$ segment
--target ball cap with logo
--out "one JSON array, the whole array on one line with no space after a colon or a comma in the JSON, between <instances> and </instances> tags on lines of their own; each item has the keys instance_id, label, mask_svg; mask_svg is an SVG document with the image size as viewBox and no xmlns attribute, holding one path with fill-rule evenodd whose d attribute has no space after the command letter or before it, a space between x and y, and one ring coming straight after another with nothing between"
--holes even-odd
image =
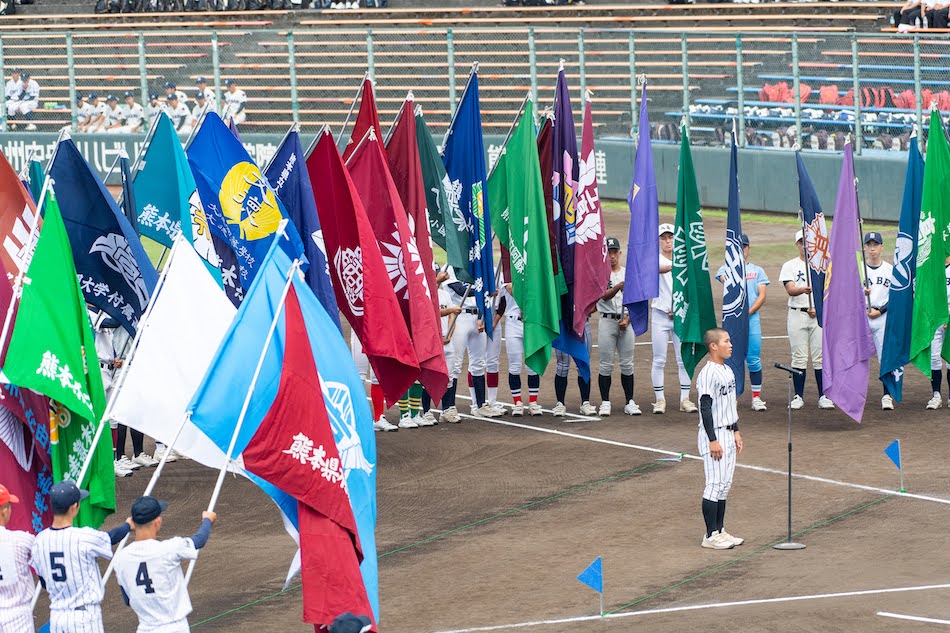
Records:
<instances>
[{"instance_id":1,"label":"ball cap with logo","mask_svg":"<svg viewBox=\"0 0 950 633\"><path fill-rule=\"evenodd\" d=\"M621 247L618 239L613 237L608 237L606 241L607 249L610 250L620 250Z\"/></svg>"},{"instance_id":2,"label":"ball cap with logo","mask_svg":"<svg viewBox=\"0 0 950 633\"><path fill-rule=\"evenodd\" d=\"M795 235L795 242L802 241L803 239L804 234L802 230L798 230Z\"/></svg>"},{"instance_id":3,"label":"ball cap with logo","mask_svg":"<svg viewBox=\"0 0 950 633\"><path fill-rule=\"evenodd\" d=\"M371 628L372 624L370 618L353 614L349 612L337 616L329 628L329 633L363 633Z\"/></svg>"},{"instance_id":4,"label":"ball cap with logo","mask_svg":"<svg viewBox=\"0 0 950 633\"><path fill-rule=\"evenodd\" d=\"M883 244L883 239L880 233L872 231L865 234L864 237L864 244L871 242L875 242L879 244Z\"/></svg>"},{"instance_id":5,"label":"ball cap with logo","mask_svg":"<svg viewBox=\"0 0 950 633\"><path fill-rule=\"evenodd\" d=\"M134 523L138 525L145 525L151 522L160 516L163 511L167 509L168 505L167 503L150 496L141 496L133 502L130 515Z\"/></svg>"},{"instance_id":6,"label":"ball cap with logo","mask_svg":"<svg viewBox=\"0 0 950 633\"><path fill-rule=\"evenodd\" d=\"M666 233L675 234L675 229L673 225L668 223L664 223L659 225L658 230L658 235L661 236Z\"/></svg>"},{"instance_id":7,"label":"ball cap with logo","mask_svg":"<svg viewBox=\"0 0 950 633\"><path fill-rule=\"evenodd\" d=\"M19 498L12 494L4 485L0 484L0 507L7 505L9 503L19 503Z\"/></svg>"},{"instance_id":8,"label":"ball cap with logo","mask_svg":"<svg viewBox=\"0 0 950 633\"><path fill-rule=\"evenodd\" d=\"M89 497L89 492L78 488L74 482L66 480L55 484L51 487L50 496L50 501L54 514L63 514L68 511L71 506Z\"/></svg>"}]
</instances>

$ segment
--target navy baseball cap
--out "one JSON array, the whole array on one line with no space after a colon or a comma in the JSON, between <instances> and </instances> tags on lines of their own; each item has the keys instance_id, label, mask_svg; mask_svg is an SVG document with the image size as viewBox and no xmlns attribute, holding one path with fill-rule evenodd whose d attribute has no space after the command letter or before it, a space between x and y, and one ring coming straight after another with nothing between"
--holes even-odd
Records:
<instances>
[{"instance_id":1,"label":"navy baseball cap","mask_svg":"<svg viewBox=\"0 0 950 633\"><path fill-rule=\"evenodd\" d=\"M167 89L171 88L172 89L176 89L177 87L175 83L169 81L164 84L164 88Z\"/></svg>"},{"instance_id":2,"label":"navy baseball cap","mask_svg":"<svg viewBox=\"0 0 950 633\"><path fill-rule=\"evenodd\" d=\"M233 79L226 79L224 83L225 86L230 86L236 83L235 82Z\"/></svg>"},{"instance_id":3,"label":"navy baseball cap","mask_svg":"<svg viewBox=\"0 0 950 633\"><path fill-rule=\"evenodd\" d=\"M206 98L204 93L202 91L198 91L195 95L195 99L198 99L203 100Z\"/></svg>"},{"instance_id":4,"label":"navy baseball cap","mask_svg":"<svg viewBox=\"0 0 950 633\"><path fill-rule=\"evenodd\" d=\"M879 244L883 244L883 239L880 233L872 231L865 234L864 239L864 244L873 241Z\"/></svg>"},{"instance_id":5,"label":"navy baseball cap","mask_svg":"<svg viewBox=\"0 0 950 633\"><path fill-rule=\"evenodd\" d=\"M86 99L85 95L79 94L78 94L76 98L77 103L81 102Z\"/></svg>"},{"instance_id":6,"label":"navy baseball cap","mask_svg":"<svg viewBox=\"0 0 950 633\"><path fill-rule=\"evenodd\" d=\"M167 509L168 505L167 503L150 496L141 496L133 502L130 515L134 523L138 525L145 525L151 522L161 515L162 512Z\"/></svg>"},{"instance_id":7,"label":"navy baseball cap","mask_svg":"<svg viewBox=\"0 0 950 633\"><path fill-rule=\"evenodd\" d=\"M178 99L178 97L176 93L171 93L173 94L168 95L167 100L170 101L177 101Z\"/></svg>"},{"instance_id":8,"label":"navy baseball cap","mask_svg":"<svg viewBox=\"0 0 950 633\"><path fill-rule=\"evenodd\" d=\"M20 73L21 75L21 80L24 80L29 79L30 75L29 72L24 71Z\"/></svg>"},{"instance_id":9,"label":"navy baseball cap","mask_svg":"<svg viewBox=\"0 0 950 633\"><path fill-rule=\"evenodd\" d=\"M92 100L98 98L98 97L97 93L93 92L90 92L87 98L90 100Z\"/></svg>"},{"instance_id":10,"label":"navy baseball cap","mask_svg":"<svg viewBox=\"0 0 950 633\"><path fill-rule=\"evenodd\" d=\"M117 99L115 95L110 94L109 96L108 94L106 101L109 102L113 102L113 101L117 102Z\"/></svg>"},{"instance_id":11,"label":"navy baseball cap","mask_svg":"<svg viewBox=\"0 0 950 633\"><path fill-rule=\"evenodd\" d=\"M619 240L613 237L608 237L606 241L608 251L609 250L618 250L621 248L620 245Z\"/></svg>"},{"instance_id":12,"label":"navy baseball cap","mask_svg":"<svg viewBox=\"0 0 950 633\"><path fill-rule=\"evenodd\" d=\"M157 93L150 93L149 95L149 99L152 100L157 100L159 97Z\"/></svg>"},{"instance_id":13,"label":"navy baseball cap","mask_svg":"<svg viewBox=\"0 0 950 633\"><path fill-rule=\"evenodd\" d=\"M134 98L134 93L130 91L128 91L124 93L123 98L130 98L130 97Z\"/></svg>"},{"instance_id":14,"label":"navy baseball cap","mask_svg":"<svg viewBox=\"0 0 950 633\"><path fill-rule=\"evenodd\" d=\"M196 85L199 84L207 84L207 81L205 77L201 76L196 79Z\"/></svg>"},{"instance_id":15,"label":"navy baseball cap","mask_svg":"<svg viewBox=\"0 0 950 633\"><path fill-rule=\"evenodd\" d=\"M54 514L63 514L67 512L71 506L88 497L90 493L87 491L79 489L74 482L66 480L53 485L50 492L50 501Z\"/></svg>"},{"instance_id":16,"label":"navy baseball cap","mask_svg":"<svg viewBox=\"0 0 950 633\"><path fill-rule=\"evenodd\" d=\"M750 242L749 238L747 234L741 234L740 239L740 244L743 246L749 246Z\"/></svg>"},{"instance_id":17,"label":"navy baseball cap","mask_svg":"<svg viewBox=\"0 0 950 633\"><path fill-rule=\"evenodd\" d=\"M17 68L12 68L10 72L12 73L10 74L20 74L21 71Z\"/></svg>"},{"instance_id":18,"label":"navy baseball cap","mask_svg":"<svg viewBox=\"0 0 950 633\"><path fill-rule=\"evenodd\" d=\"M338 616L329 627L329 633L362 633L370 629L372 622L368 617L355 615L349 612L347 612Z\"/></svg>"}]
</instances>

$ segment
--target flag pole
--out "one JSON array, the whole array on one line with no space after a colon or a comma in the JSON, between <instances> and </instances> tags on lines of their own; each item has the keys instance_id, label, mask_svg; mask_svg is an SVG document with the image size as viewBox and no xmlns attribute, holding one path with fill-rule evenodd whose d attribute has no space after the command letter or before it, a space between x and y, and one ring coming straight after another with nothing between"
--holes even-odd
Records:
<instances>
[{"instance_id":1,"label":"flag pole","mask_svg":"<svg viewBox=\"0 0 950 633\"><path fill-rule=\"evenodd\" d=\"M305 153L305 159L311 155L315 148L319 140L323 135L328 134L332 136L332 132L328 124L324 124L320 131L314 138Z\"/></svg>"},{"instance_id":2,"label":"flag pole","mask_svg":"<svg viewBox=\"0 0 950 633\"><path fill-rule=\"evenodd\" d=\"M502 145L502 155L503 155L508 144L521 117L524 112L531 95L531 91L528 91L510 128ZM488 174L486 180L490 179L499 161L496 160Z\"/></svg>"},{"instance_id":3,"label":"flag pole","mask_svg":"<svg viewBox=\"0 0 950 633\"><path fill-rule=\"evenodd\" d=\"M901 466L899 469L900 479L900 492L905 494L906 490L904 485L903 470L903 458L900 445L900 441L898 438L897 442L898 446L898 455L900 456Z\"/></svg>"},{"instance_id":4,"label":"flag pole","mask_svg":"<svg viewBox=\"0 0 950 633\"><path fill-rule=\"evenodd\" d=\"M133 179L136 172L139 168L142 158L150 144L157 126L156 123L161 114L160 110L153 118L149 125L149 129L141 147L137 153L132 165L130 167L130 173ZM122 191L118 199L117 204L121 206L124 200L124 191Z\"/></svg>"},{"instance_id":5,"label":"flag pole","mask_svg":"<svg viewBox=\"0 0 950 633\"><path fill-rule=\"evenodd\" d=\"M282 146L292 132L299 132L300 128L299 123L296 122L291 124L287 131L284 135L281 140L277 145L278 149ZM272 163L276 152L268 159L267 163L261 168L262 175L268 170Z\"/></svg>"},{"instance_id":6,"label":"flag pole","mask_svg":"<svg viewBox=\"0 0 950 633\"><path fill-rule=\"evenodd\" d=\"M859 241L864 277L864 289L870 289L870 283L868 269L864 247L863 236L863 220L860 211L858 196L858 179L856 174L854 178L855 200L855 204L858 220ZM871 308L870 295L866 293L865 297L868 311ZM850 144L851 139L849 134L848 144Z\"/></svg>"},{"instance_id":7,"label":"flag pole","mask_svg":"<svg viewBox=\"0 0 950 633\"><path fill-rule=\"evenodd\" d=\"M803 252L805 267L805 273L807 287L812 290L810 273L807 255L807 241L806 237L807 233L803 210L801 206L801 200L800 179L798 175L797 161L799 156L799 150L795 150L796 160L796 179L799 184L799 192L800 202L799 215L801 220L802 232ZM808 292L808 298L809 310L814 309L812 292Z\"/></svg>"},{"instance_id":8,"label":"flag pole","mask_svg":"<svg viewBox=\"0 0 950 633\"><path fill-rule=\"evenodd\" d=\"M457 103L462 103L472 83L472 77L477 76L479 61L473 62L468 81L464 90ZM442 153L444 154L446 143L449 135L453 129L459 113L459 109L457 106L456 108L446 132L443 137L442 148Z\"/></svg>"},{"instance_id":9,"label":"flag pole","mask_svg":"<svg viewBox=\"0 0 950 633\"><path fill-rule=\"evenodd\" d=\"M256 384L261 373L265 358L279 321L293 279L300 265L300 260L294 259L287 276L286 282L275 310L275 314L266 337L240 413L225 456L225 461L220 470L207 510L209 512L213 512L218 498L234 452L238 437L247 414ZM184 582L186 587L192 576L197 559L193 559L190 563L186 573Z\"/></svg>"},{"instance_id":10,"label":"flag pole","mask_svg":"<svg viewBox=\"0 0 950 633\"><path fill-rule=\"evenodd\" d=\"M197 123L193 128L190 133L183 146L184 150L187 151L197 134L200 130L204 123L207 117L208 111L207 108L201 115Z\"/></svg>"},{"instance_id":11,"label":"flag pole","mask_svg":"<svg viewBox=\"0 0 950 633\"><path fill-rule=\"evenodd\" d=\"M350 107L341 128L338 137L334 140L338 144L341 139L345 131L351 117L356 104L356 100L363 94L363 88L366 80L370 78L370 73L368 69L364 74L363 78L360 82L359 88L351 103Z\"/></svg>"},{"instance_id":12,"label":"flag pole","mask_svg":"<svg viewBox=\"0 0 950 633\"><path fill-rule=\"evenodd\" d=\"M445 339L451 339L453 334L458 316L458 314L454 314L450 319ZM459 305L461 307L470 295L474 284L466 284L468 287L463 295ZM499 275L501 270L502 263L500 260L497 266L496 265L495 274L496 279Z\"/></svg>"},{"instance_id":13,"label":"flag pole","mask_svg":"<svg viewBox=\"0 0 950 633\"><path fill-rule=\"evenodd\" d=\"M125 149L122 148L116 158L113 162L102 181L103 184L106 185L109 178L113 173L121 158L126 157L124 158L128 159L128 155ZM121 205L121 201L117 204Z\"/></svg>"},{"instance_id":14,"label":"flag pole","mask_svg":"<svg viewBox=\"0 0 950 633\"><path fill-rule=\"evenodd\" d=\"M21 169L18 173L18 176L21 181L27 178L28 174L29 166L36 152L36 147L31 147L28 155Z\"/></svg>"},{"instance_id":15,"label":"flag pole","mask_svg":"<svg viewBox=\"0 0 950 633\"><path fill-rule=\"evenodd\" d=\"M375 134L375 130L373 127L369 127L361 139L351 153L344 165L348 167L359 149L362 147L367 140L377 140Z\"/></svg>"},{"instance_id":16,"label":"flag pole","mask_svg":"<svg viewBox=\"0 0 950 633\"><path fill-rule=\"evenodd\" d=\"M414 105L414 93L410 90L408 92L403 105L399 110L384 139L384 145L388 145L397 124L400 122L405 105L406 102L412 102ZM412 110L415 111L415 106Z\"/></svg>"}]
</instances>

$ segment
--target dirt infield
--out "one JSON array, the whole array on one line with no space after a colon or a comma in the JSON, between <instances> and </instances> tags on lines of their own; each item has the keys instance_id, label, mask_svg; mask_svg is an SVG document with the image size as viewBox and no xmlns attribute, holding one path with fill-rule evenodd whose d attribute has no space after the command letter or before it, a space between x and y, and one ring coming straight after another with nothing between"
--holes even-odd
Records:
<instances>
[{"instance_id":1,"label":"dirt infield","mask_svg":"<svg viewBox=\"0 0 950 633\"><path fill-rule=\"evenodd\" d=\"M679 631L709 629L735 631L894 631L928 626L877 616L878 611L950 620L950 586L925 588L950 582L950 555L939 544L950 517L950 475L947 471L947 410L923 411L930 394L929 379L909 369L904 402L893 412L880 412L880 385L872 378L864 424L856 424L838 411L818 411L813 376L806 382L806 407L794 417L794 528L807 550L781 552L770 547L784 537L786 522L786 375L770 367L788 360L783 289L776 283L781 263L794 255L793 225L767 217L744 225L752 240L752 261L763 266L773 282L763 314L766 413L751 412L748 392L739 399L745 444L727 512L728 531L746 538L744 546L723 552L700 549L702 468L696 457L697 415L651 415L649 333L638 340L635 356L635 397L646 414L573 421L546 416L495 421L465 419L462 424L377 435L381 628L385 633L436 632L529 623L523 630L545 632ZM220 517L191 584L193 628L201 632L253 633L312 630L300 622L300 589L279 593L294 548L269 501L249 481L228 477L218 506ZM190 534L195 530L217 474L185 460L170 465L155 494L171 502L163 532ZM600 614L597 595L574 579L596 556L603 556L606 618L582 619ZM133 631L135 619L121 603L113 580L105 602L106 631ZM712 270L722 261L724 218L710 213L705 222ZM881 451L896 437L902 439L908 495L897 494L898 472ZM146 485L146 472L118 482L120 508L126 508ZM627 215L614 207L607 213L609 232L625 242ZM667 401L674 402L677 381L671 355L667 368ZM554 405L550 374L542 380L542 404ZM885 236L885 258L891 258L894 227L880 227ZM577 390L572 381L568 391L568 410L578 411ZM622 393L616 374L613 387L615 412ZM503 373L499 400L509 401ZM595 379L591 400L600 403ZM659 461L682 453L682 461Z\"/></svg>"}]
</instances>

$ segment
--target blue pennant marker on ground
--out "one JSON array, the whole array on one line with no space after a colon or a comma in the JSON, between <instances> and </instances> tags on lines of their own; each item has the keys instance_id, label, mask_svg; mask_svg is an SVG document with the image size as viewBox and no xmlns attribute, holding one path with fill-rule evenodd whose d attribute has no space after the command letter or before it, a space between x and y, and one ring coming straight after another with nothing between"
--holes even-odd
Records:
<instances>
[{"instance_id":1,"label":"blue pennant marker on ground","mask_svg":"<svg viewBox=\"0 0 950 633\"><path fill-rule=\"evenodd\" d=\"M899 470L901 478L900 491L902 493L906 492L904 486L901 456L900 441L896 439L884 449L884 452L891 460Z\"/></svg>"},{"instance_id":2,"label":"blue pennant marker on ground","mask_svg":"<svg viewBox=\"0 0 950 633\"><path fill-rule=\"evenodd\" d=\"M597 557L577 578L577 580L593 589L599 593L600 601L600 615L604 616L603 601L603 570L602 557Z\"/></svg>"}]
</instances>

